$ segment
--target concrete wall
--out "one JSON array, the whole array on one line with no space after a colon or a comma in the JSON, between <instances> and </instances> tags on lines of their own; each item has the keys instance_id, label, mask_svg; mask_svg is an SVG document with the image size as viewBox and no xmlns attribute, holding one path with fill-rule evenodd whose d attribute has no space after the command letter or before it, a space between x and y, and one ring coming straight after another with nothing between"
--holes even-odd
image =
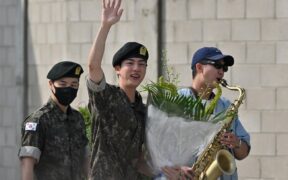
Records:
<instances>
[{"instance_id":1,"label":"concrete wall","mask_svg":"<svg viewBox=\"0 0 288 180\"><path fill-rule=\"evenodd\" d=\"M0 85L1 83L0 90L0 180L11 180L20 179L19 173L19 162L17 157L19 138L20 124L23 114L22 108L23 80L22 71L23 73L23 63L21 57L23 52L22 49L22 33L21 1L13 0L0 0Z\"/></svg>"},{"instance_id":2,"label":"concrete wall","mask_svg":"<svg viewBox=\"0 0 288 180\"><path fill-rule=\"evenodd\" d=\"M46 75L52 65L64 59L72 60L82 64L84 69L84 75L81 79L81 87L77 98L74 102L74 106L87 103L87 93L84 76L87 74L87 58L92 42L98 31L101 15L101 5L102 1L90 0L83 1L53 0L45 1L41 0L31 0L29 5L30 31L30 39L29 76L30 86L29 90L31 95L29 100L30 112L42 103L48 98L50 91L47 87ZM123 1L123 8L125 9L120 22L111 29L107 42L106 51L103 61L103 66L108 82L115 83L116 77L112 68L112 58L114 54L122 45L128 41L137 41L146 45L149 50L151 60L148 65L149 72L146 78L151 79L156 78L156 42L157 38L156 9L156 0L150 0L148 1Z\"/></svg>"},{"instance_id":3,"label":"concrete wall","mask_svg":"<svg viewBox=\"0 0 288 180\"><path fill-rule=\"evenodd\" d=\"M167 51L168 63L173 66L180 76L180 86L187 86L191 84L191 74L190 65L192 54L199 48L203 46L217 46L225 53L233 55L236 60L235 64L225 76L229 83L240 85L247 89L247 99L241 107L239 114L244 125L251 134L252 147L250 156L242 161L238 161L239 175L241 180L286 180L288 176L288 152L287 148L288 128L288 99L286 95L288 88L288 61L286 61L288 44L288 0L163 0L165 14L164 19L164 46ZM89 49L99 27L101 4L101 0L29 0L29 41L28 82L28 111L31 112L47 100L50 92L47 85L46 75L51 66L62 59L73 60L82 64L85 71L81 84L79 95L72 105L76 107L87 103L87 95L84 78L87 73L87 57ZM17 157L20 139L20 125L23 120L23 60L22 1L16 0L0 0L0 111L0 180L10 180L19 179L19 163ZM155 80L157 75L157 0L123 0L124 13L120 22L111 29L103 62L103 66L108 82L116 83L116 78L111 65L112 56L121 45L128 41L139 41L146 45L151 56L149 60L146 80ZM224 90L224 94L233 100L238 95Z\"/></svg>"}]
</instances>

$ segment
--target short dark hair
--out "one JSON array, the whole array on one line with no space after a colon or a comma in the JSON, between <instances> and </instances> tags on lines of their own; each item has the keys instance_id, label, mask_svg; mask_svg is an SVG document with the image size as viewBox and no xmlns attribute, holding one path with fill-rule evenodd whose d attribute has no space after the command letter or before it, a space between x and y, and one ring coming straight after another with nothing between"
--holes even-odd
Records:
<instances>
[{"instance_id":1,"label":"short dark hair","mask_svg":"<svg viewBox=\"0 0 288 180\"><path fill-rule=\"evenodd\" d=\"M192 69L192 79L194 79L195 78L197 73L196 67L195 65Z\"/></svg>"}]
</instances>

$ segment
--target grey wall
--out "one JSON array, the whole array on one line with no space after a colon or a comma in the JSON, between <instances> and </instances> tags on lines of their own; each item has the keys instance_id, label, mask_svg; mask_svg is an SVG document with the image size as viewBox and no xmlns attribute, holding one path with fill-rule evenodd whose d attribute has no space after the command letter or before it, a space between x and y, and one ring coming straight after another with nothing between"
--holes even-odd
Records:
<instances>
[{"instance_id":1,"label":"grey wall","mask_svg":"<svg viewBox=\"0 0 288 180\"><path fill-rule=\"evenodd\" d=\"M1 0L0 3L0 85L1 83L0 90L0 180L10 180L19 179L19 164L17 156L19 140L20 124L23 114L23 75L22 77L23 69L22 57L23 53L22 48L22 17L21 2L16 0Z\"/></svg>"}]
</instances>

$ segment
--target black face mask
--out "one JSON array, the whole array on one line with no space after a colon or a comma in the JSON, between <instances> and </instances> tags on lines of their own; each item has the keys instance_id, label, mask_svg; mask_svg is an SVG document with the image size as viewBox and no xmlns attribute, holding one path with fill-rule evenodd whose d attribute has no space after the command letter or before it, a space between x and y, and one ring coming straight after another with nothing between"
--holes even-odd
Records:
<instances>
[{"instance_id":1,"label":"black face mask","mask_svg":"<svg viewBox=\"0 0 288 180\"><path fill-rule=\"evenodd\" d=\"M56 92L54 94L56 97L59 103L65 106L67 106L76 98L78 89L77 89L70 87L56 87L54 86Z\"/></svg>"}]
</instances>

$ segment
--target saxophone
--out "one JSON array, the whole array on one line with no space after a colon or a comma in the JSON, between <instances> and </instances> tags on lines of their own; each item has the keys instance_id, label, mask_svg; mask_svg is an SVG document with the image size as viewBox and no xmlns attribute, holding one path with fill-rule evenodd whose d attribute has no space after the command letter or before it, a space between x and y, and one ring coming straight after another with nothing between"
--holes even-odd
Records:
<instances>
[{"instance_id":1,"label":"saxophone","mask_svg":"<svg viewBox=\"0 0 288 180\"><path fill-rule=\"evenodd\" d=\"M238 109L245 97L245 89L237 86L228 86L226 80L222 79L219 83L230 90L239 91L239 97L229 107L226 112L226 117L223 121L222 120L223 124L221 128L214 137L197 159L197 161L193 164L192 169L194 176L195 180L215 180L223 174L231 175L235 172L236 166L235 160L231 153L220 143L221 134L229 129L234 119L237 114Z\"/></svg>"}]
</instances>

